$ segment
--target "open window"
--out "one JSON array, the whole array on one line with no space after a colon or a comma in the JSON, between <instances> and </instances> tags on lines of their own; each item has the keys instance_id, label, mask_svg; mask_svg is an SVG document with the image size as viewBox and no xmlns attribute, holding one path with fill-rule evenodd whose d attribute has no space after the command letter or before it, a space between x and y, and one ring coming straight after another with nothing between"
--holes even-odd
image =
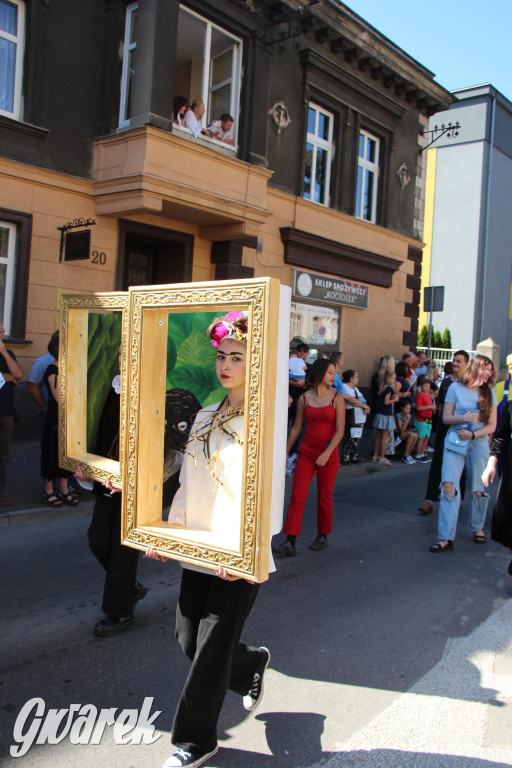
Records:
<instances>
[{"instance_id":1,"label":"open window","mask_svg":"<svg viewBox=\"0 0 512 768\"><path fill-rule=\"evenodd\" d=\"M308 109L307 139L305 157L304 188L304 198L325 205L329 204L330 173L333 154L333 114L314 104L310 103Z\"/></svg>"},{"instance_id":2,"label":"open window","mask_svg":"<svg viewBox=\"0 0 512 768\"><path fill-rule=\"evenodd\" d=\"M134 72L134 56L137 44L136 39L138 8L138 3L133 3L128 5L126 10L125 31L123 54L120 107L119 122L119 127L124 128L128 127L130 123L131 105L131 100Z\"/></svg>"},{"instance_id":3,"label":"open window","mask_svg":"<svg viewBox=\"0 0 512 768\"><path fill-rule=\"evenodd\" d=\"M197 98L205 103L205 112L202 121L205 128L224 114L230 114L234 120L235 147L238 127L241 69L242 41L215 24L184 7L180 7L173 97L183 97L189 105Z\"/></svg>"}]
</instances>

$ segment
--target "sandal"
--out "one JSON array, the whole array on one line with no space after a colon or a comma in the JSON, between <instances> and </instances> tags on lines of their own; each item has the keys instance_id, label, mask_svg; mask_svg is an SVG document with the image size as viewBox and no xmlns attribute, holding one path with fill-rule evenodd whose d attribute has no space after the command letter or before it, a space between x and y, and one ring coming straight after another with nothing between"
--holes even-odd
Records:
<instances>
[{"instance_id":1,"label":"sandal","mask_svg":"<svg viewBox=\"0 0 512 768\"><path fill-rule=\"evenodd\" d=\"M43 503L51 507L62 507L62 502L54 492L48 494L47 492L43 492L42 499Z\"/></svg>"},{"instance_id":2,"label":"sandal","mask_svg":"<svg viewBox=\"0 0 512 768\"><path fill-rule=\"evenodd\" d=\"M68 506L73 507L78 506L78 500L69 492L65 494L59 491L57 495L60 500Z\"/></svg>"},{"instance_id":3,"label":"sandal","mask_svg":"<svg viewBox=\"0 0 512 768\"><path fill-rule=\"evenodd\" d=\"M430 552L435 553L441 553L447 551L453 550L453 541L447 540L444 546L441 541L439 541L430 547Z\"/></svg>"},{"instance_id":4,"label":"sandal","mask_svg":"<svg viewBox=\"0 0 512 768\"><path fill-rule=\"evenodd\" d=\"M383 465L388 466L392 466L392 462L389 459L385 458L379 458L381 457L377 458L377 462Z\"/></svg>"},{"instance_id":5,"label":"sandal","mask_svg":"<svg viewBox=\"0 0 512 768\"><path fill-rule=\"evenodd\" d=\"M485 544L486 542L486 537L484 533L476 532L475 531L473 538L474 538L474 542L480 544Z\"/></svg>"}]
</instances>

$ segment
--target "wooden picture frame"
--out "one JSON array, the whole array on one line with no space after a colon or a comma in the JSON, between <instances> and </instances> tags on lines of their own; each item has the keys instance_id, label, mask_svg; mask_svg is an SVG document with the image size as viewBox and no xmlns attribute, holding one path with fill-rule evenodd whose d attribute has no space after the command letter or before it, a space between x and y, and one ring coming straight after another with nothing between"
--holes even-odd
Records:
<instances>
[{"instance_id":1,"label":"wooden picture frame","mask_svg":"<svg viewBox=\"0 0 512 768\"><path fill-rule=\"evenodd\" d=\"M125 292L88 294L63 294L61 298L61 316L59 362L59 465L73 473L80 466L85 476L101 482L110 477L113 485L122 488L122 451L118 461L94 453L94 436L105 399L112 386L112 373L118 370L118 346L122 341L121 380L125 379L125 351L129 332L129 294ZM119 446L124 445L124 400L121 392L120 410ZM88 380L93 382L95 386L88 386Z\"/></svg>"},{"instance_id":2,"label":"wooden picture frame","mask_svg":"<svg viewBox=\"0 0 512 768\"><path fill-rule=\"evenodd\" d=\"M130 289L130 347L126 349L129 368L126 379L127 427L124 436L122 543L144 550L153 546L162 555L209 569L224 566L230 574L260 582L268 578L272 503L283 504L286 427L286 376L277 376L278 345L281 357L288 358L289 288L284 300L280 300L282 289L276 278L261 278L241 281L221 281ZM162 518L163 468L166 387L169 379L169 323L182 322L193 328L196 312L222 316L234 309L246 313L248 320L246 385L243 436L243 472L239 522L231 529L202 529L177 526ZM197 334L184 351L194 357L202 338ZM277 388L282 402L276 403ZM217 354L206 337L215 358ZM280 304L282 312L280 332Z\"/></svg>"}]
</instances>

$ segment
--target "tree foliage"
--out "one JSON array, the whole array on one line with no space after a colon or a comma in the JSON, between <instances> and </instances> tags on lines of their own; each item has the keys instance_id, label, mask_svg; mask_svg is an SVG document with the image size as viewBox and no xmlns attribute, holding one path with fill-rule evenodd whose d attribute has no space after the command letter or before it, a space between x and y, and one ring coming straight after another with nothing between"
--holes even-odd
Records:
<instances>
[{"instance_id":1,"label":"tree foliage","mask_svg":"<svg viewBox=\"0 0 512 768\"><path fill-rule=\"evenodd\" d=\"M446 327L442 334L434 329L432 325L431 343L431 347L443 349L452 349L451 331ZM427 348L428 344L429 326L425 324L420 330L418 334L418 346Z\"/></svg>"},{"instance_id":2,"label":"tree foliage","mask_svg":"<svg viewBox=\"0 0 512 768\"><path fill-rule=\"evenodd\" d=\"M452 347L451 333L448 327L446 327L443 332L442 337L442 344L443 348L447 349L451 349Z\"/></svg>"}]
</instances>

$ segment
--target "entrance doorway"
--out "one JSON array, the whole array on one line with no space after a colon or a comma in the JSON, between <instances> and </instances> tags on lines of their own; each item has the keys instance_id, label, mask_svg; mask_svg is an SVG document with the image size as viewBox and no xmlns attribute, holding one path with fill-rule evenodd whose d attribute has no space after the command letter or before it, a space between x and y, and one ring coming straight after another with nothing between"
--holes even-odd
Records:
<instances>
[{"instance_id":1,"label":"entrance doorway","mask_svg":"<svg viewBox=\"0 0 512 768\"><path fill-rule=\"evenodd\" d=\"M190 282L192 275L193 243L194 239L192 235L126 221L120 221L118 264L116 282L116 289L126 291L130 286L151 285Z\"/></svg>"}]
</instances>

